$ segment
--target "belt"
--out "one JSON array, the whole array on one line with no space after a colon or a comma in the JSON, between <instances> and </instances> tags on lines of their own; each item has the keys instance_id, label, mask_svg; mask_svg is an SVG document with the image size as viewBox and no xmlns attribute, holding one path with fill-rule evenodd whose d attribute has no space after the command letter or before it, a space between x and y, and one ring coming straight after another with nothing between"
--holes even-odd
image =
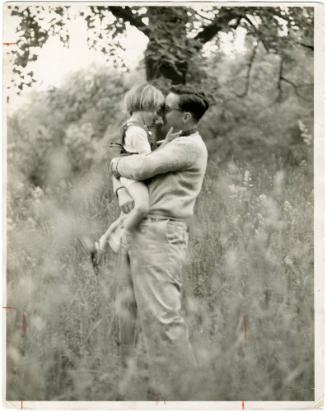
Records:
<instances>
[{"instance_id":1,"label":"belt","mask_svg":"<svg viewBox=\"0 0 327 412\"><path fill-rule=\"evenodd\" d=\"M143 220L157 221L161 221L166 220L180 222L186 223L186 219L181 218L177 218L165 216L159 215L147 215Z\"/></svg>"},{"instance_id":2,"label":"belt","mask_svg":"<svg viewBox=\"0 0 327 412\"><path fill-rule=\"evenodd\" d=\"M169 221L178 223L182 223L187 227L185 228L189 228L189 220L187 219L179 218L175 218L166 216L156 215L149 215L143 219L142 222L146 222L147 221L152 222Z\"/></svg>"}]
</instances>

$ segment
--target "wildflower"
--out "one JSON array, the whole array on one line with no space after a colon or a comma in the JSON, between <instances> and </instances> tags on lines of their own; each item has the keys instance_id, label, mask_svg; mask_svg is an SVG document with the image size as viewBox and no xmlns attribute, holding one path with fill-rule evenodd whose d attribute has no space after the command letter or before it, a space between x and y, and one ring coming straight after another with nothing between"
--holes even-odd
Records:
<instances>
[{"instance_id":1,"label":"wildflower","mask_svg":"<svg viewBox=\"0 0 327 412\"><path fill-rule=\"evenodd\" d=\"M46 325L45 321L38 315L35 315L33 319L33 325L38 332L39 332L45 329Z\"/></svg>"},{"instance_id":2,"label":"wildflower","mask_svg":"<svg viewBox=\"0 0 327 412\"><path fill-rule=\"evenodd\" d=\"M246 188L240 186L234 185L236 184L232 184L228 186L229 189L231 194L230 195L231 198L235 198L237 197L246 191Z\"/></svg>"},{"instance_id":3,"label":"wildflower","mask_svg":"<svg viewBox=\"0 0 327 412\"><path fill-rule=\"evenodd\" d=\"M286 200L284 203L284 206L283 207L285 212L291 212L293 208L289 201Z\"/></svg>"},{"instance_id":4,"label":"wildflower","mask_svg":"<svg viewBox=\"0 0 327 412\"><path fill-rule=\"evenodd\" d=\"M262 214L261 213L257 213L257 218L259 225L262 225L264 222L264 218Z\"/></svg>"},{"instance_id":5,"label":"wildflower","mask_svg":"<svg viewBox=\"0 0 327 412\"><path fill-rule=\"evenodd\" d=\"M293 266L293 262L291 258L287 255L286 255L284 259L285 266L286 265L291 267Z\"/></svg>"},{"instance_id":6,"label":"wildflower","mask_svg":"<svg viewBox=\"0 0 327 412\"><path fill-rule=\"evenodd\" d=\"M32 191L32 196L36 202L40 202L40 201L44 194L43 189L38 186L36 186Z\"/></svg>"},{"instance_id":7,"label":"wildflower","mask_svg":"<svg viewBox=\"0 0 327 412\"><path fill-rule=\"evenodd\" d=\"M266 226L277 227L279 224L279 213L280 215L279 207L276 201L271 197L267 196L263 194L259 196L259 200L261 204L261 211L265 219L265 224Z\"/></svg>"},{"instance_id":8,"label":"wildflower","mask_svg":"<svg viewBox=\"0 0 327 412\"><path fill-rule=\"evenodd\" d=\"M274 193L278 196L280 196L282 193L284 185L285 177L285 172L281 170L274 175L274 183L273 181Z\"/></svg>"},{"instance_id":9,"label":"wildflower","mask_svg":"<svg viewBox=\"0 0 327 412\"><path fill-rule=\"evenodd\" d=\"M232 185L228 185L228 187L230 191L231 194L234 195L237 193L237 188L235 184L230 184Z\"/></svg>"},{"instance_id":10,"label":"wildflower","mask_svg":"<svg viewBox=\"0 0 327 412\"><path fill-rule=\"evenodd\" d=\"M312 144L312 136L309 132L307 128L301 120L300 121L299 119L298 124L300 130L300 134L305 144L309 146Z\"/></svg>"},{"instance_id":11,"label":"wildflower","mask_svg":"<svg viewBox=\"0 0 327 412\"><path fill-rule=\"evenodd\" d=\"M15 228L15 223L13 219L9 217L8 216L6 223L7 221L7 231L9 232L14 230Z\"/></svg>"},{"instance_id":12,"label":"wildflower","mask_svg":"<svg viewBox=\"0 0 327 412\"><path fill-rule=\"evenodd\" d=\"M258 198L259 202L263 203L266 202L267 198L268 197L264 194L260 194Z\"/></svg>"},{"instance_id":13,"label":"wildflower","mask_svg":"<svg viewBox=\"0 0 327 412\"><path fill-rule=\"evenodd\" d=\"M245 171L243 179L243 183L245 187L253 187L252 178L249 170L245 170Z\"/></svg>"}]
</instances>

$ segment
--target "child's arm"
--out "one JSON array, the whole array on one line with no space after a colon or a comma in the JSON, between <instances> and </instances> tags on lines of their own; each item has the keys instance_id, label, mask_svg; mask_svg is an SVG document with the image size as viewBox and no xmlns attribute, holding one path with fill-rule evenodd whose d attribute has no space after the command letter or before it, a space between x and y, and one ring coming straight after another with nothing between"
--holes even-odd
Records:
<instances>
[{"instance_id":1,"label":"child's arm","mask_svg":"<svg viewBox=\"0 0 327 412\"><path fill-rule=\"evenodd\" d=\"M133 230L143 218L145 218L149 211L149 194L147 186L141 182L132 182L128 187L128 191L134 200L134 208L124 217L124 221L123 225L126 230L129 231Z\"/></svg>"},{"instance_id":2,"label":"child's arm","mask_svg":"<svg viewBox=\"0 0 327 412\"><path fill-rule=\"evenodd\" d=\"M114 176L112 177L113 185L113 190L117 197L119 206L122 212L126 214L130 212L133 209L134 205L134 201L127 189L121 182L119 182L121 181Z\"/></svg>"}]
</instances>

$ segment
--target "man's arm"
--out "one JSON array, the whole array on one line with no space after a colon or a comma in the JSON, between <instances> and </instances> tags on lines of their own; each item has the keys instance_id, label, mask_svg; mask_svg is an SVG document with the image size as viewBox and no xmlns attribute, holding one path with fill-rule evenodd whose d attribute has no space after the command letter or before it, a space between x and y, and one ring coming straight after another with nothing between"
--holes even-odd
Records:
<instances>
[{"instance_id":1,"label":"man's arm","mask_svg":"<svg viewBox=\"0 0 327 412\"><path fill-rule=\"evenodd\" d=\"M121 176L132 179L142 181L157 175L181 170L189 168L194 162L197 156L197 151L195 147L185 139L181 140L176 139L163 147L147 155L135 155L122 158L116 158L112 160L111 166L113 174L117 177Z\"/></svg>"}]
</instances>

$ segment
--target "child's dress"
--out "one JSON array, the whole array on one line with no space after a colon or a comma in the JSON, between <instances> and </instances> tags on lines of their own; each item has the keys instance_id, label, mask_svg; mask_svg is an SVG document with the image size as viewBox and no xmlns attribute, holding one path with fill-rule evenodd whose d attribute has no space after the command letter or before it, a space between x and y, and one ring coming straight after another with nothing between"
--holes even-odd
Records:
<instances>
[{"instance_id":1,"label":"child's dress","mask_svg":"<svg viewBox=\"0 0 327 412\"><path fill-rule=\"evenodd\" d=\"M146 154L151 153L150 136L150 132L146 128L146 127L135 121L129 119L122 127L121 143L119 144L121 147L121 154L129 155L136 154ZM120 216L115 222L113 222L109 229L112 227L117 226L112 232L108 238L108 242L113 251L117 252L119 251L122 232L122 224L124 215L122 212ZM131 184L135 183L135 180L125 178L121 176L120 181L121 185L125 187L127 191Z\"/></svg>"}]
</instances>

